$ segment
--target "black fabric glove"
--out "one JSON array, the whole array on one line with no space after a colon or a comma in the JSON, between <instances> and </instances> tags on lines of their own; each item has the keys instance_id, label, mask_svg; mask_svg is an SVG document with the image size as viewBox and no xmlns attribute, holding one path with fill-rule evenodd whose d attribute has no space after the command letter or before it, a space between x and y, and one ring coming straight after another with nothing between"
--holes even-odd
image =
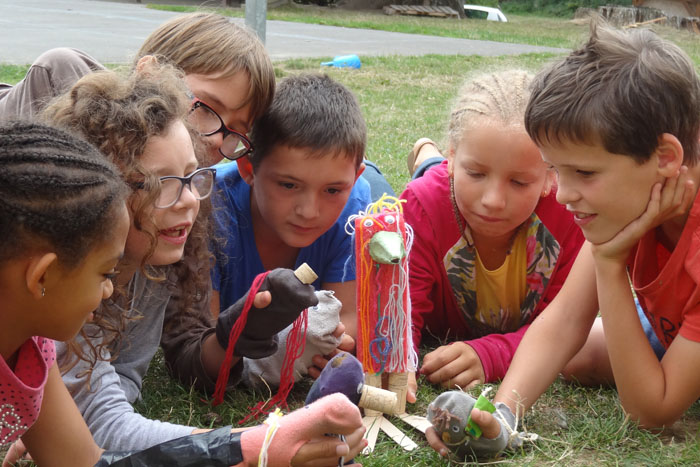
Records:
<instances>
[{"instance_id":1,"label":"black fabric glove","mask_svg":"<svg viewBox=\"0 0 700 467\"><path fill-rule=\"evenodd\" d=\"M132 452L104 452L95 467L160 467L226 467L240 463L243 459L240 442L241 433L231 433L231 425L211 431L179 438L156 445L142 451Z\"/></svg>"},{"instance_id":2,"label":"black fabric glove","mask_svg":"<svg viewBox=\"0 0 700 467\"><path fill-rule=\"evenodd\" d=\"M301 313L305 309L318 304L318 300L311 285L303 284L290 269L277 268L271 271L264 280L259 291L270 291L272 297L271 302L267 307L260 309L253 306L249 311L245 327L234 347L234 354L240 357L245 357L255 359L266 357L276 352L278 344L277 334L292 323ZM219 343L225 350L228 346L230 331L241 314L246 300L250 291L234 304L220 313L216 326L216 336Z\"/></svg>"}]
</instances>

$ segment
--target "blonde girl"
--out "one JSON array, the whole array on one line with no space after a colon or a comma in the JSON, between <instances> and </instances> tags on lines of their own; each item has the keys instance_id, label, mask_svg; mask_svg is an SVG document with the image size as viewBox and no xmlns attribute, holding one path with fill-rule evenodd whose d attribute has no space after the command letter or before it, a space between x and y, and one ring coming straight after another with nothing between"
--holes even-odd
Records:
<instances>
[{"instance_id":1,"label":"blonde girl","mask_svg":"<svg viewBox=\"0 0 700 467\"><path fill-rule=\"evenodd\" d=\"M448 342L425 355L420 371L429 382L449 388L466 388L478 383L498 380L504 376L515 350L530 322L558 292L584 239L566 209L555 201L554 175L542 161L538 150L525 131L523 121L531 77L524 71L512 70L484 75L468 81L460 92L450 117L447 158L410 183L400 197L405 200L406 221L414 227L415 239L410 259L410 284L415 343L420 343L423 335L428 334ZM419 144L415 152L435 153L434 142ZM418 164L427 156L418 154Z\"/></svg>"}]
</instances>

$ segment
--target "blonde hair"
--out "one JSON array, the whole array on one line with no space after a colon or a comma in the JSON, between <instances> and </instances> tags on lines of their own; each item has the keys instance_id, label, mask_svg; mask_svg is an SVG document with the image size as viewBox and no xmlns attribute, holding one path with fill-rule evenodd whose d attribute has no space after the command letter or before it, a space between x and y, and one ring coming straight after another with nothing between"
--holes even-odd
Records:
<instances>
[{"instance_id":1,"label":"blonde hair","mask_svg":"<svg viewBox=\"0 0 700 467\"><path fill-rule=\"evenodd\" d=\"M227 78L243 70L248 76L251 85L245 102L251 104L251 117L257 119L269 106L274 96L275 82L274 68L264 46L254 32L243 26L239 26L227 18L218 14L198 12L173 18L162 25L149 35L136 55L135 63L144 56L153 55L166 62L178 67L187 74L212 75Z\"/></svg>"},{"instance_id":2,"label":"blonde hair","mask_svg":"<svg viewBox=\"0 0 700 467\"><path fill-rule=\"evenodd\" d=\"M524 125L524 116L529 96L530 85L532 81L532 76L528 71L514 69L480 75L466 82L461 89L455 104L451 112L448 129L449 146L452 151L456 148L465 132L487 121L501 124L505 126Z\"/></svg>"}]
</instances>

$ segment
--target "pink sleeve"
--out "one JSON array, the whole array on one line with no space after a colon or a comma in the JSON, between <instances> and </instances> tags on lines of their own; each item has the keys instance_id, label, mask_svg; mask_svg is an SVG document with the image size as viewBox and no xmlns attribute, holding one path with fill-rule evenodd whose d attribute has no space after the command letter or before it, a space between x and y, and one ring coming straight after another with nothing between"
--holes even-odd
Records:
<instances>
[{"instance_id":1,"label":"pink sleeve","mask_svg":"<svg viewBox=\"0 0 700 467\"><path fill-rule=\"evenodd\" d=\"M500 334L494 333L474 340L464 341L475 350L482 364L484 370L485 382L493 382L501 379L505 376L514 354L522 338L529 326L528 324L521 327L515 332L504 334Z\"/></svg>"}]
</instances>

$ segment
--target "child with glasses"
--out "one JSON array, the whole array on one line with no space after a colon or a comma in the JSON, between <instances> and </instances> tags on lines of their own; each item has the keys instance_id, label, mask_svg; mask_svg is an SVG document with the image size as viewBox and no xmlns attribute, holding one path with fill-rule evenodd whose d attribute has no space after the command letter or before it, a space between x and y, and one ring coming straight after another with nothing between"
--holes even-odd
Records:
<instances>
[{"instance_id":1,"label":"child with glasses","mask_svg":"<svg viewBox=\"0 0 700 467\"><path fill-rule=\"evenodd\" d=\"M136 55L135 65L146 56L156 56L162 62L168 62L184 71L186 81L193 99L193 125L201 124L208 155L203 163L208 166L217 163L224 157L234 159L241 156L250 146L247 136L253 121L270 105L274 92L275 80L273 67L264 46L253 32L220 15L198 12L173 18L160 26L147 38ZM25 78L15 86L0 85L0 121L19 117L28 118L36 116L50 100L70 87L82 76L105 67L83 51L59 47L42 54L30 68Z\"/></svg>"},{"instance_id":2,"label":"child with glasses","mask_svg":"<svg viewBox=\"0 0 700 467\"><path fill-rule=\"evenodd\" d=\"M215 198L216 242L212 305L214 313L225 310L245 294L258 273L278 267L294 268L305 262L320 276L313 285L318 289L331 290L342 303L340 318L347 331L343 348L352 349L356 326L355 303L355 275L352 267L346 267L351 255L351 237L344 231L348 216L364 209L371 200L367 183L359 177L364 169L363 157L366 139L365 123L356 99L348 89L324 75L305 74L288 77L279 83L272 105L256 122L252 131L253 152L231 164L219 165ZM323 366L323 357L317 356L314 363ZM315 376L319 371L312 367L309 372Z\"/></svg>"},{"instance_id":3,"label":"child with glasses","mask_svg":"<svg viewBox=\"0 0 700 467\"><path fill-rule=\"evenodd\" d=\"M176 294L184 301L208 304L208 270L193 270L185 283L177 283L189 268L208 264L207 224L208 204L215 172L214 168L200 168L186 120L191 105L182 81L175 69L151 63L127 79L110 72L94 73L82 78L68 93L46 108L45 117L57 124L81 135L97 146L121 171L123 179L135 190L126 202L132 219L123 256L117 267L114 296L95 311L95 322L85 327L79 339L69 344L57 344L59 362L66 371L63 378L98 444L110 450L138 450L200 431L196 428L149 420L135 413L131 404L139 398L144 374L160 343L167 355L177 351L161 340L173 328L179 329L178 344L181 348L177 365L196 367L201 378L215 378L223 358L223 350L217 345L214 327L198 307L167 308L169 300ZM285 446L273 445L268 454L298 461L315 459L322 465L337 465L337 458L318 454L317 446L304 446L297 452L289 448L312 438L333 453L354 455L362 446L362 428L356 406L336 400L327 411L310 410L307 416L294 416L302 430L286 435L291 443ZM264 319L289 323L294 319L267 312L264 317L254 307L242 335L246 336L250 325ZM348 436L347 444L337 439L323 438L322 424ZM240 437L244 453L258 441L254 432ZM300 286L299 297L314 296L310 286ZM314 430L303 428L305 417L312 417ZM347 420L337 424L337 409L345 412ZM228 459L231 465L241 460Z\"/></svg>"}]
</instances>

